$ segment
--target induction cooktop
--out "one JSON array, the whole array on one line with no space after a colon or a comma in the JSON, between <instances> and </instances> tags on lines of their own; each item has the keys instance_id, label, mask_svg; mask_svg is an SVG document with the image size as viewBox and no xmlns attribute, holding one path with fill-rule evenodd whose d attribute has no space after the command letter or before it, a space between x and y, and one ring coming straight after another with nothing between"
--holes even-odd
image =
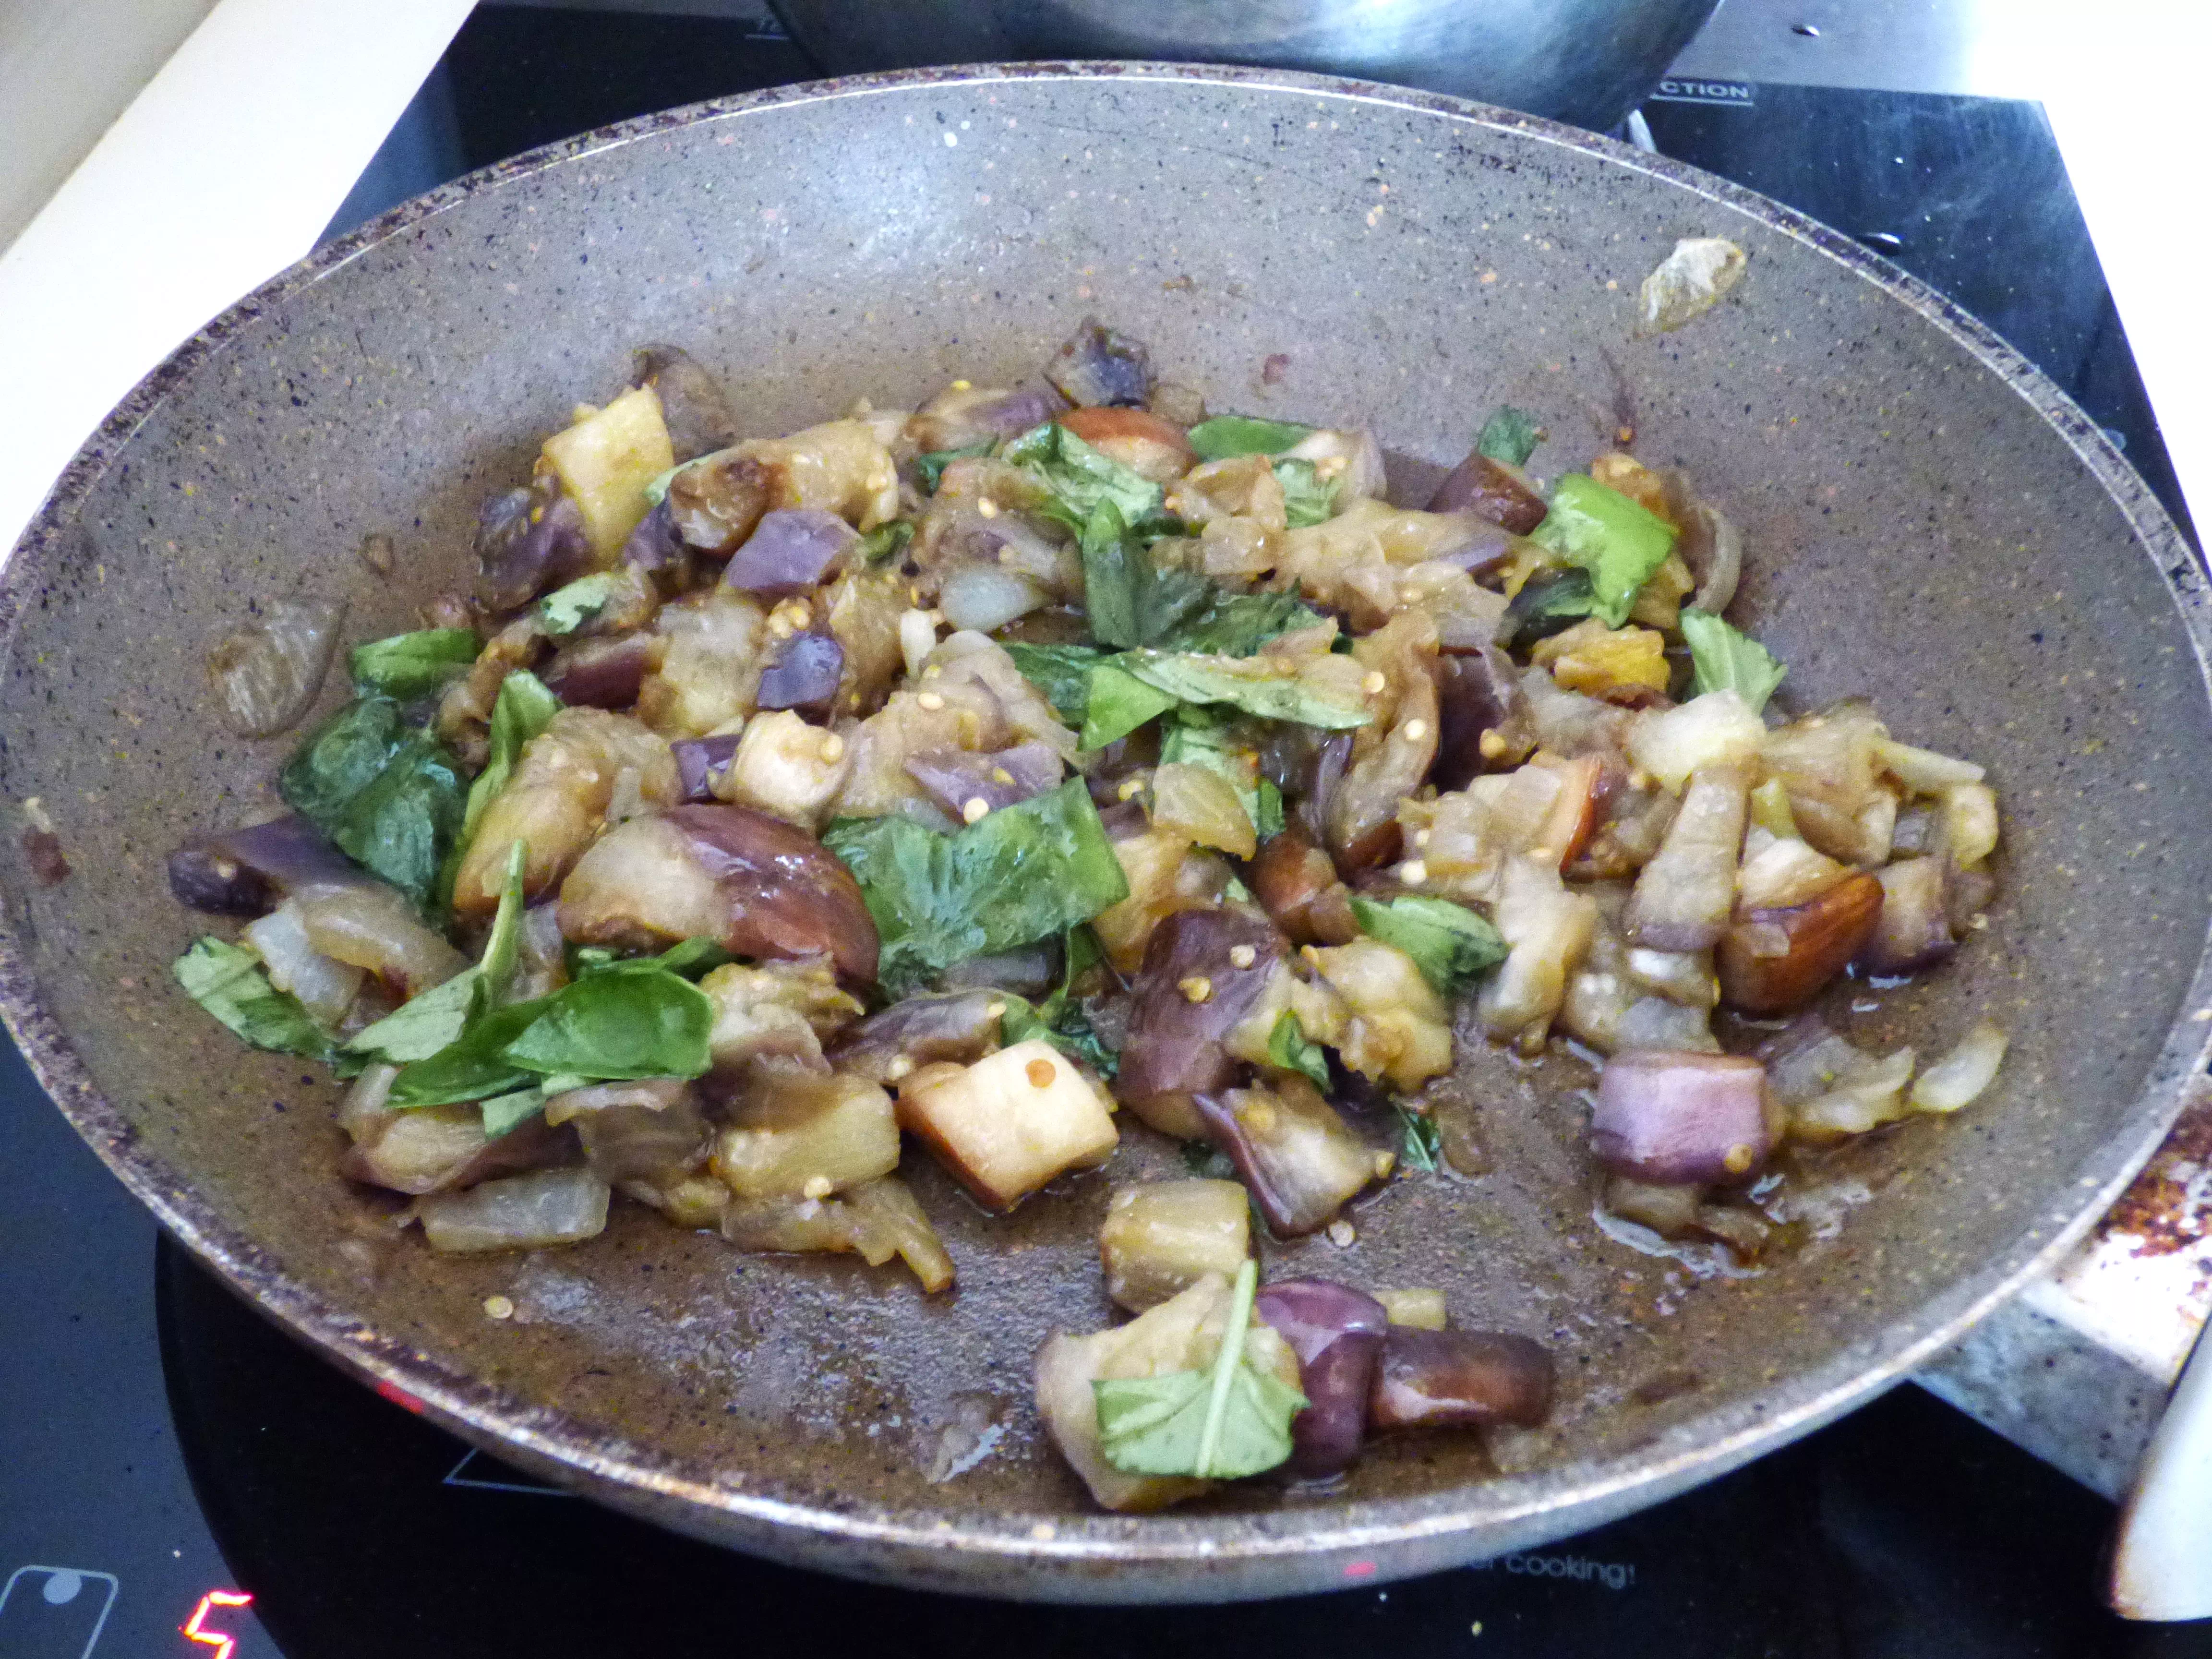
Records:
<instances>
[{"instance_id":1,"label":"induction cooktop","mask_svg":"<svg viewBox=\"0 0 2212 1659\"><path fill-rule=\"evenodd\" d=\"M1910 1385L1816 1436L1666 1505L1559 1545L1418 1581L1274 1604L1159 1610L1029 1608L853 1585L673 1536L541 1486L337 1374L262 1320L166 1240L61 1120L11 1050L0 1054L0 1166L11 1176L0 1245L0 1659L211 1655L220 1659L781 1652L793 1647L871 1656L1257 1654L1689 1656L1698 1659L2039 1659L2043 1656L2212 1654L2212 1628L2125 1626L2098 1601L2109 1504ZM2174 478L2047 126L2030 103L1700 80L1666 82L1642 112L1650 143L1851 232L1972 309L2044 368L2111 433L2185 526ZM471 18L334 224L331 234L467 169L627 115L811 76L805 58L771 25L693 16L485 5Z\"/></svg>"}]
</instances>

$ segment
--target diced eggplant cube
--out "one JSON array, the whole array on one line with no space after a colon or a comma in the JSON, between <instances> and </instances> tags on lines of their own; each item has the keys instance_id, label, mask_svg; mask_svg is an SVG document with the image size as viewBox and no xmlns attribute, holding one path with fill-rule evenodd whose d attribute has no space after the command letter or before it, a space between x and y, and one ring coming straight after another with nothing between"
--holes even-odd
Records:
<instances>
[{"instance_id":1,"label":"diced eggplant cube","mask_svg":"<svg viewBox=\"0 0 2212 1659\"><path fill-rule=\"evenodd\" d=\"M1030 1039L957 1070L917 1073L900 1095L897 1111L899 1125L924 1139L945 1165L988 1207L1005 1211L1066 1170L1101 1164L1119 1139L1104 1094L1073 1063L1043 1040Z\"/></svg>"},{"instance_id":2,"label":"diced eggplant cube","mask_svg":"<svg viewBox=\"0 0 2212 1659\"><path fill-rule=\"evenodd\" d=\"M890 1097L878 1085L846 1074L792 1070L761 1079L730 1108L731 1122L718 1137L711 1164L714 1171L740 1199L779 1196L818 1199L890 1173L897 1164L900 1149L897 1124Z\"/></svg>"},{"instance_id":3,"label":"diced eggplant cube","mask_svg":"<svg viewBox=\"0 0 2212 1659\"><path fill-rule=\"evenodd\" d=\"M1210 1273L1233 1276L1249 1253L1249 1206L1243 1187L1233 1181L1193 1179L1120 1187L1113 1193L1100 1237L1100 1251L1109 1295L1120 1306L1136 1313L1164 1302Z\"/></svg>"}]
</instances>

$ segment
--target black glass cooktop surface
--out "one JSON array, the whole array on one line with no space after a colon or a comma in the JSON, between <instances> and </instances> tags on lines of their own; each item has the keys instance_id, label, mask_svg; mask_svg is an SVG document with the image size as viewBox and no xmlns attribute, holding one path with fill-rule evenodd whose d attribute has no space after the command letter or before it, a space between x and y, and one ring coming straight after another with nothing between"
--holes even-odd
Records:
<instances>
[{"instance_id":1,"label":"black glass cooktop surface","mask_svg":"<svg viewBox=\"0 0 2212 1659\"><path fill-rule=\"evenodd\" d=\"M74 1137L10 1050L0 1054L0 1164L12 1177L0 1238L0 1659L85 1659L112 1655L348 1659L350 1655L691 1655L813 1650L922 1656L1004 1650L1095 1656L1220 1651L1305 1654L1697 1656L1697 1659L2039 1659L2067 1656L2212 1654L2212 1630L2130 1628L2104 1613L2096 1597L2110 1506L1913 1388L1901 1389L1820 1434L1662 1508L1553 1547L1413 1583L1273 1605L1153 1611L1012 1607L851 1585L684 1540L536 1486L327 1369L233 1298L172 1245ZM1760 189L1865 239L1990 322L2083 403L2178 513L2172 473L2048 130L2031 104L1698 81L1669 84L1644 109L1657 148ZM808 76L805 58L770 27L699 18L487 5L474 14L332 228L335 234L415 191L537 143L647 110Z\"/></svg>"}]
</instances>

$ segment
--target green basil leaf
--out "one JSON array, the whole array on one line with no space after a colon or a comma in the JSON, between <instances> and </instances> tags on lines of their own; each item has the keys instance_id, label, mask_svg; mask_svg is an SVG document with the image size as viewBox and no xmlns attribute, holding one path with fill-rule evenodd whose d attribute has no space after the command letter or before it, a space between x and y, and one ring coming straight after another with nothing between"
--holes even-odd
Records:
<instances>
[{"instance_id":1,"label":"green basil leaf","mask_svg":"<svg viewBox=\"0 0 2212 1659\"><path fill-rule=\"evenodd\" d=\"M1149 539L1183 531L1181 524L1160 514L1133 523L1113 501L1096 507L1080 526L1079 548L1085 572L1085 607L1091 637L1103 644L1126 647L1152 646L1170 650L1247 656L1276 635L1323 620L1292 594L1232 594L1194 571L1158 566L1150 551Z\"/></svg>"},{"instance_id":2,"label":"green basil leaf","mask_svg":"<svg viewBox=\"0 0 2212 1659\"><path fill-rule=\"evenodd\" d=\"M916 526L909 520L894 520L861 535L857 544L857 550L863 562L871 568L886 565L900 556L912 540Z\"/></svg>"},{"instance_id":3,"label":"green basil leaf","mask_svg":"<svg viewBox=\"0 0 2212 1659\"><path fill-rule=\"evenodd\" d=\"M882 942L878 981L893 997L908 994L957 962L1018 949L1087 921L1127 895L1127 882L1082 779L1079 776L1053 791L1003 808L951 835L934 831L908 818L846 819L831 823L821 840L857 878Z\"/></svg>"},{"instance_id":4,"label":"green basil leaf","mask_svg":"<svg viewBox=\"0 0 2212 1659\"><path fill-rule=\"evenodd\" d=\"M1093 930L1086 924L1079 924L1066 931L1062 981L1041 1006L1011 994L1006 994L1007 1012L1001 1018L1001 1042L1005 1047L1040 1036L1109 1079L1118 1074L1119 1054L1108 1048L1092 1026L1086 1011L1073 999L1073 987L1091 968L1103 960L1103 952Z\"/></svg>"},{"instance_id":5,"label":"green basil leaf","mask_svg":"<svg viewBox=\"0 0 2212 1659\"><path fill-rule=\"evenodd\" d=\"M376 781L411 735L399 704L392 699L369 694L340 708L308 735L280 774L279 788L288 804L325 829L342 817L354 800Z\"/></svg>"},{"instance_id":6,"label":"green basil leaf","mask_svg":"<svg viewBox=\"0 0 2212 1659\"><path fill-rule=\"evenodd\" d=\"M1283 720L1329 729L1346 729L1370 723L1374 715L1366 708L1333 702L1296 678L1240 672L1233 659L1139 649L1119 654L1106 665L1182 702L1231 707L1261 719ZM1098 673L1094 672L1092 697L1097 698Z\"/></svg>"},{"instance_id":7,"label":"green basil leaf","mask_svg":"<svg viewBox=\"0 0 2212 1659\"><path fill-rule=\"evenodd\" d=\"M916 457L914 465L923 493L933 495L939 488L944 470L955 460L988 455L994 447L994 440L986 439L970 445L949 450L923 453Z\"/></svg>"},{"instance_id":8,"label":"green basil leaf","mask_svg":"<svg viewBox=\"0 0 2212 1659\"><path fill-rule=\"evenodd\" d=\"M428 1059L457 1041L478 1008L478 987L485 988L482 1000L485 1007L504 999L517 956L525 907L524 877L527 848L519 841L511 850L506 883L482 960L452 978L410 999L392 1013L362 1030L343 1045L344 1054L400 1064Z\"/></svg>"},{"instance_id":9,"label":"green basil leaf","mask_svg":"<svg viewBox=\"0 0 2212 1659\"><path fill-rule=\"evenodd\" d=\"M1299 459L1285 459L1274 463L1273 470L1284 492L1286 524L1291 529L1311 526L1324 522L1334 514L1339 488L1339 480L1321 481L1313 462Z\"/></svg>"},{"instance_id":10,"label":"green basil leaf","mask_svg":"<svg viewBox=\"0 0 2212 1659\"><path fill-rule=\"evenodd\" d=\"M715 940L703 936L693 936L661 952L655 960L663 969L695 981L708 973L736 959L732 954Z\"/></svg>"},{"instance_id":11,"label":"green basil leaf","mask_svg":"<svg viewBox=\"0 0 2212 1659\"><path fill-rule=\"evenodd\" d=\"M535 1020L506 1043L501 1057L512 1065L540 1076L613 1080L703 1075L710 1065L708 1038L714 1019L714 1004L696 986L651 959L617 964L572 983L543 1001Z\"/></svg>"},{"instance_id":12,"label":"green basil leaf","mask_svg":"<svg viewBox=\"0 0 2212 1659\"><path fill-rule=\"evenodd\" d=\"M1303 1395L1249 1364L1245 1346L1257 1278L1256 1264L1248 1260L1238 1273L1220 1346L1212 1367L1144 1378L1099 1380L1092 1382L1103 1452L1108 1462L1125 1472L1236 1480L1278 1467L1291 1455L1291 1420L1309 1403Z\"/></svg>"},{"instance_id":13,"label":"green basil leaf","mask_svg":"<svg viewBox=\"0 0 2212 1659\"><path fill-rule=\"evenodd\" d=\"M488 1139L498 1139L542 1113L549 1093L544 1086L535 1085L483 1100L480 1107L483 1131Z\"/></svg>"},{"instance_id":14,"label":"green basil leaf","mask_svg":"<svg viewBox=\"0 0 2212 1659\"><path fill-rule=\"evenodd\" d=\"M1765 648L1717 615L1689 606L1680 612L1680 627L1691 654L1697 696L1723 689L1734 689L1755 712L1761 711L1786 674L1786 667Z\"/></svg>"},{"instance_id":15,"label":"green basil leaf","mask_svg":"<svg viewBox=\"0 0 2212 1659\"><path fill-rule=\"evenodd\" d=\"M472 1015L458 1037L432 1055L402 1065L388 1100L394 1108L404 1109L481 1101L537 1085L532 1072L507 1059L503 1052L508 1044L522 1035L549 1006L550 998L482 1009Z\"/></svg>"},{"instance_id":16,"label":"green basil leaf","mask_svg":"<svg viewBox=\"0 0 2212 1659\"><path fill-rule=\"evenodd\" d=\"M1492 459L1523 467L1546 434L1543 428L1534 415L1509 404L1501 404L1486 420L1474 444L1478 453Z\"/></svg>"},{"instance_id":17,"label":"green basil leaf","mask_svg":"<svg viewBox=\"0 0 2212 1659\"><path fill-rule=\"evenodd\" d=\"M1248 454L1278 454L1296 446L1311 434L1314 428L1293 423L1235 415L1216 416L1189 428L1187 438L1200 461L1210 461Z\"/></svg>"},{"instance_id":18,"label":"green basil leaf","mask_svg":"<svg viewBox=\"0 0 2212 1659\"><path fill-rule=\"evenodd\" d=\"M599 615L616 592L619 580L611 573L599 572L580 578L553 591L538 602L538 622L547 633L557 636L570 635Z\"/></svg>"},{"instance_id":19,"label":"green basil leaf","mask_svg":"<svg viewBox=\"0 0 2212 1659\"><path fill-rule=\"evenodd\" d=\"M210 935L197 940L173 965L173 972L182 988L204 1010L253 1047L325 1060L334 1058L334 1044L294 995L275 989L259 957L253 951Z\"/></svg>"},{"instance_id":20,"label":"green basil leaf","mask_svg":"<svg viewBox=\"0 0 2212 1659\"><path fill-rule=\"evenodd\" d=\"M1001 453L1004 459L1037 477L1054 497L1049 511L1073 528L1083 529L1101 503L1115 506L1125 525L1135 525L1160 509L1164 495L1162 487L1106 456L1058 423L1048 422L1012 441Z\"/></svg>"},{"instance_id":21,"label":"green basil leaf","mask_svg":"<svg viewBox=\"0 0 2212 1659\"><path fill-rule=\"evenodd\" d=\"M526 904L525 880L528 849L526 842L519 838L511 844L502 890L479 967L491 1001L504 1001L518 957Z\"/></svg>"},{"instance_id":22,"label":"green basil leaf","mask_svg":"<svg viewBox=\"0 0 2212 1659\"><path fill-rule=\"evenodd\" d=\"M1271 780L1262 777L1257 785L1255 806L1253 820L1256 836L1262 843L1284 831L1287 825L1283 800L1279 789Z\"/></svg>"},{"instance_id":23,"label":"green basil leaf","mask_svg":"<svg viewBox=\"0 0 2212 1659\"><path fill-rule=\"evenodd\" d=\"M341 850L425 906L432 899L441 868L461 827L465 787L458 763L434 736L406 724L396 701L372 693L340 709L312 734L280 775L280 790L289 805L317 824Z\"/></svg>"},{"instance_id":24,"label":"green basil leaf","mask_svg":"<svg viewBox=\"0 0 2212 1659\"><path fill-rule=\"evenodd\" d=\"M1402 1166L1426 1172L1437 1170L1441 1152L1441 1133L1434 1117L1399 1105L1395 1109L1400 1127L1400 1162Z\"/></svg>"},{"instance_id":25,"label":"green basil leaf","mask_svg":"<svg viewBox=\"0 0 2212 1659\"><path fill-rule=\"evenodd\" d=\"M1087 1066L1104 1078L1112 1079L1118 1072L1118 1054L1105 1046L1080 1006L1069 1002L1058 1010L1055 1017L1048 1017L1048 1012L1012 994L1005 994L1008 1010L1001 1018L1001 1043L1007 1046L1041 1037L1065 1054Z\"/></svg>"},{"instance_id":26,"label":"green basil leaf","mask_svg":"<svg viewBox=\"0 0 2212 1659\"><path fill-rule=\"evenodd\" d=\"M1509 604L1498 629L1498 636L1511 651L1524 652L1541 640L1562 631L1593 612L1595 607L1591 576L1583 568L1571 567L1533 573Z\"/></svg>"},{"instance_id":27,"label":"green basil leaf","mask_svg":"<svg viewBox=\"0 0 2212 1659\"><path fill-rule=\"evenodd\" d=\"M1202 607L1153 642L1158 648L1182 653L1237 657L1251 656L1266 642L1285 633L1322 623L1327 620L1301 600L1296 593L1231 593L1217 588Z\"/></svg>"},{"instance_id":28,"label":"green basil leaf","mask_svg":"<svg viewBox=\"0 0 2212 1659\"><path fill-rule=\"evenodd\" d=\"M1350 901L1355 918L1367 934L1406 953L1440 995L1453 996L1504 961L1509 950L1492 922L1467 908L1441 898L1404 895L1384 904L1356 894Z\"/></svg>"},{"instance_id":29,"label":"green basil leaf","mask_svg":"<svg viewBox=\"0 0 2212 1659\"><path fill-rule=\"evenodd\" d=\"M1079 728L1084 722L1088 704L1090 671L1109 654L1098 647L1075 645L1044 646L1012 642L1004 647L1019 671L1046 696L1063 720Z\"/></svg>"},{"instance_id":30,"label":"green basil leaf","mask_svg":"<svg viewBox=\"0 0 2212 1659\"><path fill-rule=\"evenodd\" d=\"M564 947L569 979L574 980L611 965L623 959L617 952L607 947L579 945L569 942Z\"/></svg>"},{"instance_id":31,"label":"green basil leaf","mask_svg":"<svg viewBox=\"0 0 2212 1659\"><path fill-rule=\"evenodd\" d=\"M472 842L484 811L506 786L524 746L544 730L562 707L559 698L534 675L525 670L511 670L501 684L489 723L489 751L486 765L470 787L459 843L465 848Z\"/></svg>"},{"instance_id":32,"label":"green basil leaf","mask_svg":"<svg viewBox=\"0 0 2212 1659\"><path fill-rule=\"evenodd\" d=\"M1097 749L1120 738L1178 704L1176 697L1133 678L1119 665L1116 659L1102 660L1091 672L1079 741L1085 749Z\"/></svg>"},{"instance_id":33,"label":"green basil leaf","mask_svg":"<svg viewBox=\"0 0 2212 1659\"><path fill-rule=\"evenodd\" d=\"M465 1026L482 973L473 965L449 980L415 995L393 1012L361 1030L343 1046L347 1053L398 1064L428 1059L457 1041Z\"/></svg>"},{"instance_id":34,"label":"green basil leaf","mask_svg":"<svg viewBox=\"0 0 2212 1659\"><path fill-rule=\"evenodd\" d=\"M1329 1071L1324 1048L1307 1038L1295 1012L1285 1009L1272 1029L1267 1051L1269 1063L1283 1069L1300 1072L1325 1092L1330 1086Z\"/></svg>"},{"instance_id":35,"label":"green basil leaf","mask_svg":"<svg viewBox=\"0 0 2212 1659\"><path fill-rule=\"evenodd\" d=\"M346 819L326 829L334 842L370 870L404 890L422 907L432 901L446 858L456 842L465 813L466 784L456 760L428 732L416 732L375 783L353 803Z\"/></svg>"},{"instance_id":36,"label":"green basil leaf","mask_svg":"<svg viewBox=\"0 0 2212 1659\"><path fill-rule=\"evenodd\" d=\"M401 702L410 702L435 691L473 665L480 647L474 630L465 629L422 629L370 641L356 647L350 657L350 674L357 691L375 692Z\"/></svg>"},{"instance_id":37,"label":"green basil leaf","mask_svg":"<svg viewBox=\"0 0 2212 1659\"><path fill-rule=\"evenodd\" d=\"M1676 537L1672 526L1644 507L1585 475L1570 473L1558 480L1547 516L1530 538L1589 573L1594 611L1610 628L1624 625L1639 590L1670 555Z\"/></svg>"},{"instance_id":38,"label":"green basil leaf","mask_svg":"<svg viewBox=\"0 0 2212 1659\"><path fill-rule=\"evenodd\" d=\"M1148 645L1197 617L1219 590L1198 574L1177 568L1160 569L1114 502L1105 501L1095 509L1082 528L1079 547L1085 572L1085 608L1092 636L1105 644L1125 647Z\"/></svg>"}]
</instances>

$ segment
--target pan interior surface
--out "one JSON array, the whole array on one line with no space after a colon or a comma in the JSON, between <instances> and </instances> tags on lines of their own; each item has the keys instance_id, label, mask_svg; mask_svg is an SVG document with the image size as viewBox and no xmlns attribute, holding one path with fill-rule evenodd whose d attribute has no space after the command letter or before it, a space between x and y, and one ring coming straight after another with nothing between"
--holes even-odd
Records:
<instances>
[{"instance_id":1,"label":"pan interior surface","mask_svg":"<svg viewBox=\"0 0 2212 1659\"><path fill-rule=\"evenodd\" d=\"M183 354L112 422L8 568L6 799L43 803L76 872L42 888L6 843L8 1014L65 1110L170 1224L279 1318L509 1455L673 1524L813 1565L990 1594L1127 1599L1259 1595L1436 1568L1592 1525L1807 1429L1919 1358L2084 1218L2154 1142L2206 1036L2202 961L2212 904L2212 774L2198 582L2181 544L2120 464L2068 434L2056 393L1897 292L1745 195L1541 125L1443 100L1277 74L1159 69L885 77L659 118L447 191L305 266ZM240 740L214 720L204 652L268 599L343 599L349 643L407 629L433 593L465 585L477 502L524 477L542 435L623 386L633 344L677 341L723 378L751 436L924 398L950 379L1018 383L1088 313L1146 341L1158 368L1223 410L1376 429L1412 500L1502 401L1546 418L1545 471L1581 466L1629 426L1642 459L1683 468L1743 529L1747 578L1731 615L1789 663L1788 709L1868 693L1900 738L1985 763L2006 806L1998 898L1970 947L1923 983L1829 1011L1861 1047L1939 1054L1984 1014L2013 1038L1998 1086L1957 1120L1922 1121L1812 1163L1801 1181L1805 1243L1753 1277L1709 1276L1617 1242L1592 1220L1576 1061L1526 1079L1472 1066L1462 1091L1493 1170L1395 1182L1354 1212L1357 1242L1269 1247L1267 1270L1447 1291L1456 1322L1540 1336L1560 1358L1562 1402L1547 1429L1492 1442L1440 1435L1382 1445L1327 1492L1250 1485L1162 1518L1100 1516L1043 1442L1029 1402L1029 1358L1048 1330L1109 1323L1093 1243L1112 1182L1183 1174L1179 1152L1131 1123L1114 1164L992 1220L915 1153L915 1188L960 1267L957 1293L925 1300L894 1267L739 1254L630 1206L590 1245L522 1256L438 1259L337 1176L333 1089L312 1066L243 1049L176 989L167 965L204 927L167 896L162 860L180 837L264 811L292 737ZM1750 261L1729 299L1677 334L1636 335L1637 286L1680 237L1731 238ZM372 531L399 550L388 581L354 556ZM939 1478L984 1423L998 1431L972 1468Z\"/></svg>"}]
</instances>

